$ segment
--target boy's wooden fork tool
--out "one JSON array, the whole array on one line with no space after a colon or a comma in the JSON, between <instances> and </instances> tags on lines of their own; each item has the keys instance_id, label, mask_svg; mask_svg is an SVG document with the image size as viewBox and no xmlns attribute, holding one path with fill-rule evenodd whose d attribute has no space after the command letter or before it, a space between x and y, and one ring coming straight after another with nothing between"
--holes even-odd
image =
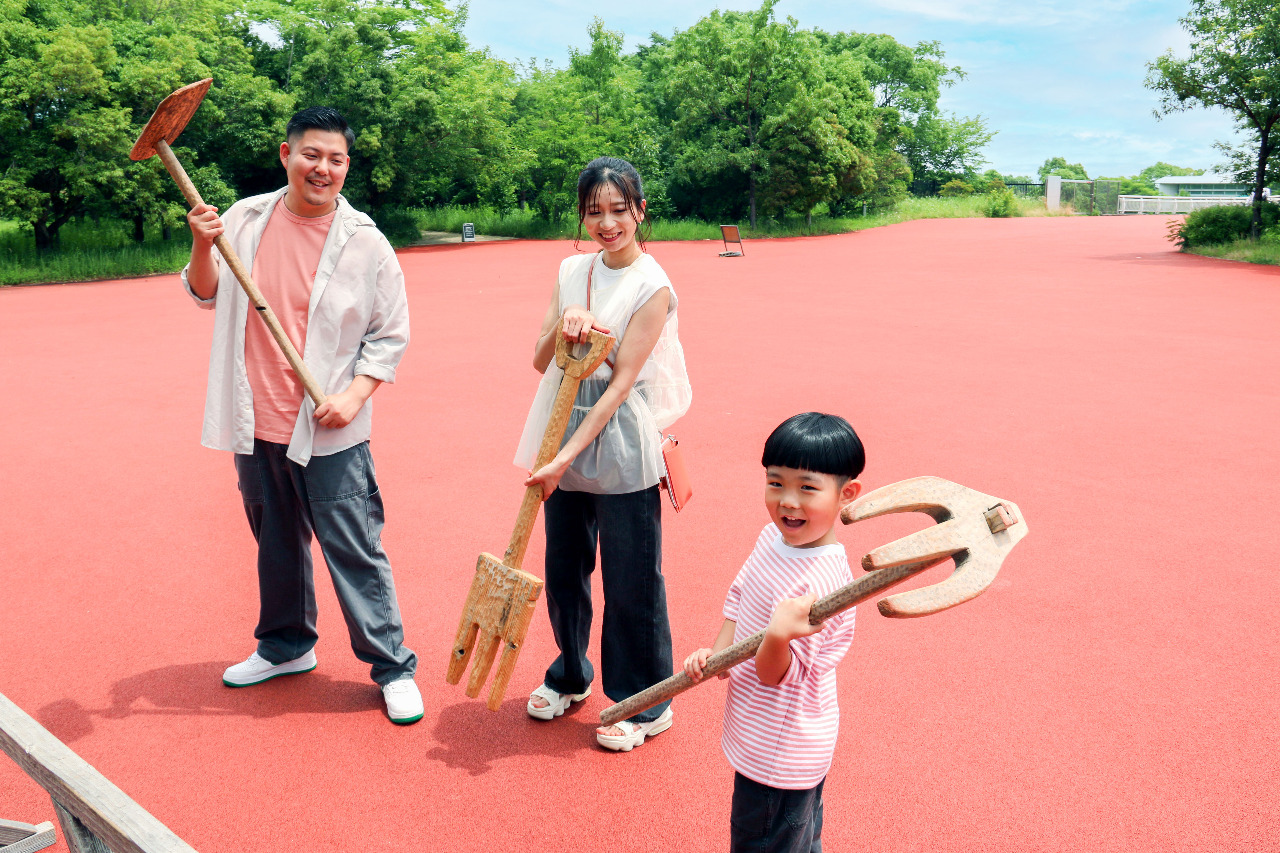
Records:
<instances>
[{"instance_id":1,"label":"boy's wooden fork tool","mask_svg":"<svg viewBox=\"0 0 1280 853\"><path fill-rule=\"evenodd\" d=\"M474 577L462 614L446 677L449 684L458 684L478 641L479 648L466 690L468 697L477 698L501 644L504 649L486 703L490 711L499 709L543 587L543 580L520 569L542 499L542 486L535 485L527 488L509 545L502 560L486 552L479 556ZM610 353L617 340L592 328L589 334L589 351L579 359L569 356L570 345L557 330L555 362L564 372L534 465L534 472L550 462L559 451L581 380L593 373Z\"/></svg>"},{"instance_id":2,"label":"boy's wooden fork tool","mask_svg":"<svg viewBox=\"0 0 1280 853\"><path fill-rule=\"evenodd\" d=\"M813 603L808 622L814 626L947 559L954 559L956 569L950 577L936 584L885 598L877 604L882 615L898 618L926 616L954 607L979 595L991 584L1008 552L1029 532L1023 515L1015 504L936 477L919 477L882 487L860 498L843 510L840 518L846 525L889 513L913 511L929 514L938 524L875 549L862 558L862 567L871 574ZM600 714L601 725L610 726L654 706L700 683L681 672L608 708ZM765 635L762 631L708 658L701 682L755 656Z\"/></svg>"},{"instance_id":3,"label":"boy's wooden fork tool","mask_svg":"<svg viewBox=\"0 0 1280 853\"><path fill-rule=\"evenodd\" d=\"M202 198L170 147L192 118L212 84L212 78L207 78L174 91L161 102L130 152L130 159L138 161L157 155L178 185L189 205L193 208L203 203ZM225 235L218 235L215 244L278 345L317 408L325 401L325 395L263 297Z\"/></svg>"}]
</instances>

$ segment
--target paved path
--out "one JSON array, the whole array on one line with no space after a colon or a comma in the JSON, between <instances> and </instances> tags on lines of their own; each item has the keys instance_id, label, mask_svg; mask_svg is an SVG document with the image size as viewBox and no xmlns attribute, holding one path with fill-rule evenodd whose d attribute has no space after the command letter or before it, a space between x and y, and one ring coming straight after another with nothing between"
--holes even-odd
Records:
<instances>
[{"instance_id":1,"label":"paved path","mask_svg":"<svg viewBox=\"0 0 1280 853\"><path fill-rule=\"evenodd\" d=\"M690 452L697 495L685 514L665 520L665 565L678 655L712 639L723 594L764 521L758 458L767 431L806 408L839 412L854 421L869 448L868 485L934 473L1019 502L1033 527L985 596L930 619L892 621L862 607L854 648L840 669L841 739L827 785L826 847L833 851L1270 850L1280 834L1280 573L1275 569L1280 271L1179 255L1163 240L1163 217L923 221L837 237L749 242L745 259L718 259L718 242L652 246L675 282L696 401L678 430ZM528 720L523 699L554 652L544 614L536 619L505 705L495 714L443 682L446 658L477 553L504 546L520 500L519 472L508 463L535 385L529 352L559 262L571 244L519 242L414 248L402 253L414 314L414 341L397 384L379 391L375 447L389 514L386 539L429 707L423 723L401 730L387 723L365 669L350 653L331 589L321 574L319 670L244 691L222 688L218 673L250 650L256 603L250 541L227 456L197 447L211 316L192 307L173 278L0 291L5 511L0 514L0 688L199 850L725 850L731 775L718 747L723 684L707 685L677 701L675 727L628 755L605 754L593 745L592 720L608 701L598 694L553 724ZM35 823L53 817L47 801L11 763L0 761L0 817ZM897 518L841 531L853 558L924 522ZM541 567L540 531L525 565Z\"/></svg>"}]
</instances>

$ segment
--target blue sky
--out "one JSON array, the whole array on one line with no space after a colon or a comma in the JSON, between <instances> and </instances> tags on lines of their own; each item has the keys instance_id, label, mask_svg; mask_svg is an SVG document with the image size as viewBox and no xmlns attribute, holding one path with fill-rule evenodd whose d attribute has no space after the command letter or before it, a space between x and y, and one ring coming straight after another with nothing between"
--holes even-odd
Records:
<instances>
[{"instance_id":1,"label":"blue sky","mask_svg":"<svg viewBox=\"0 0 1280 853\"><path fill-rule=\"evenodd\" d=\"M1155 120L1156 93L1143 87L1147 64L1168 49L1185 57L1188 41L1177 20L1187 12L1187 3L1152 0L1019 0L855 0L782 0L775 10L779 17L793 16L802 28L886 33L906 44L940 40L949 64L960 66L969 76L943 93L942 108L963 115L981 114L998 133L986 150L988 165L1008 174L1033 175L1046 158L1057 155L1085 166L1090 176L1131 175L1158 161L1207 169L1222 161L1212 143L1236 138L1233 123L1226 112L1198 109ZM466 35L474 46L487 45L497 57L508 60L549 59L557 66L567 65L569 47L586 48L588 24L598 14L610 29L625 32L628 52L646 41L652 31L667 35L687 28L714 9L758 9L758 2L709 2L705 0L642 0L605 6L565 0L470 0Z\"/></svg>"}]
</instances>

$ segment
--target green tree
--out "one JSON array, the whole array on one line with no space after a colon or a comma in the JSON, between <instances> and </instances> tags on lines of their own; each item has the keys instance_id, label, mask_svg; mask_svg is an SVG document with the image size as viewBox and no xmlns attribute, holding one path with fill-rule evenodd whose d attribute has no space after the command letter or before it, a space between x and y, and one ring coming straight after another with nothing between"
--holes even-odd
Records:
<instances>
[{"instance_id":1,"label":"green tree","mask_svg":"<svg viewBox=\"0 0 1280 853\"><path fill-rule=\"evenodd\" d=\"M673 191L682 195L688 207L713 216L725 198L741 198L754 228L760 210L809 212L821 201L834 200L865 187L874 165L869 153L875 134L870 116L871 94L857 66L849 62L828 62L815 34L799 30L795 20L777 21L772 14L778 0L766 0L759 9L748 13L716 11L645 53L646 75L654 80L661 111L671 122L670 143Z\"/></svg>"},{"instance_id":2,"label":"green tree","mask_svg":"<svg viewBox=\"0 0 1280 853\"><path fill-rule=\"evenodd\" d=\"M512 141L509 120L515 89L514 69L483 51L471 50L462 34L466 12L449 12L439 0L257 0L246 13L260 27L266 27L276 38L254 44L254 62L301 106L324 104L339 110L358 134L344 195L375 215L425 203L488 202L504 208L514 202L515 184L509 173L521 150Z\"/></svg>"},{"instance_id":3,"label":"green tree","mask_svg":"<svg viewBox=\"0 0 1280 853\"><path fill-rule=\"evenodd\" d=\"M986 126L986 120L980 116L962 117L935 112L922 114L911 127L899 147L916 177L942 181L958 178L975 178L979 167L986 162L983 150L996 133Z\"/></svg>"},{"instance_id":4,"label":"green tree","mask_svg":"<svg viewBox=\"0 0 1280 853\"><path fill-rule=\"evenodd\" d=\"M1203 174L1204 170L1177 166L1160 161L1147 167L1134 177L1139 181L1144 181L1154 186L1154 181L1164 177L1198 175Z\"/></svg>"},{"instance_id":5,"label":"green tree","mask_svg":"<svg viewBox=\"0 0 1280 853\"><path fill-rule=\"evenodd\" d=\"M1081 164L1068 164L1064 157L1057 156L1046 159L1038 171L1038 175L1041 182L1045 181L1048 176L1053 175L1072 180L1089 180L1086 170Z\"/></svg>"},{"instance_id":6,"label":"green tree","mask_svg":"<svg viewBox=\"0 0 1280 853\"><path fill-rule=\"evenodd\" d=\"M1252 177L1254 196L1251 237L1256 240L1261 232L1263 196L1273 144L1271 134L1280 116L1280 5L1270 0L1191 0L1190 12L1179 21L1190 37L1191 57L1176 59L1171 50L1148 65L1147 86L1159 92L1162 100L1156 110L1157 117L1197 106L1225 108L1235 116L1239 124L1252 130L1256 147Z\"/></svg>"},{"instance_id":7,"label":"green tree","mask_svg":"<svg viewBox=\"0 0 1280 853\"><path fill-rule=\"evenodd\" d=\"M619 156L633 163L644 179L650 212L663 214L665 205L655 120L641 105L639 90L642 81L637 61L622 54L624 33L608 30L601 18L596 18L588 28L590 47L586 52L571 50L569 68L559 70L548 62L524 65L515 100L514 135L529 152L518 176L520 202L530 204L541 218L557 222L576 206L576 178L586 163L601 155Z\"/></svg>"},{"instance_id":8,"label":"green tree","mask_svg":"<svg viewBox=\"0 0 1280 853\"><path fill-rule=\"evenodd\" d=\"M938 103L942 90L965 78L962 68L946 64L944 51L938 41L919 42L913 49L884 34L837 33L833 34L817 33L828 52L851 54L862 66L863 74L873 93L876 122L876 147L878 151L893 149L903 155L914 179L940 184L955 178L973 179L985 159L982 152L995 134L982 116L962 117L939 110Z\"/></svg>"},{"instance_id":9,"label":"green tree","mask_svg":"<svg viewBox=\"0 0 1280 853\"><path fill-rule=\"evenodd\" d=\"M142 0L126 4L117 0L0 0L0 132L6 140L0 159L0 211L32 228L37 246L46 250L57 243L59 229L74 218L88 216L118 219L131 225L135 238L140 238L147 220L169 226L186 211L176 188L155 160L133 163L126 155L160 100L177 87L211 75L215 66L226 87L216 84L175 149L211 201L225 203L228 189L218 165L197 155L209 140L245 133L256 116L227 109L236 92L252 92L258 103L274 104L269 83L254 76L229 3L219 0L194 0L181 4Z\"/></svg>"}]
</instances>

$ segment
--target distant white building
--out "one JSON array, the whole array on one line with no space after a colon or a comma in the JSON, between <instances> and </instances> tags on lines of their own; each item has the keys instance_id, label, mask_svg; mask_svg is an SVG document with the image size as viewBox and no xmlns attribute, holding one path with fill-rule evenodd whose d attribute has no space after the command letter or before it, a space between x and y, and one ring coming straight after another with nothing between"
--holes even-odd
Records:
<instances>
[{"instance_id":1,"label":"distant white building","mask_svg":"<svg viewBox=\"0 0 1280 853\"><path fill-rule=\"evenodd\" d=\"M1158 179L1153 182L1160 194L1164 196L1177 196L1186 195L1192 197L1238 197L1252 195L1252 184L1239 182L1230 176L1210 172L1200 175L1178 176L1169 176Z\"/></svg>"}]
</instances>

